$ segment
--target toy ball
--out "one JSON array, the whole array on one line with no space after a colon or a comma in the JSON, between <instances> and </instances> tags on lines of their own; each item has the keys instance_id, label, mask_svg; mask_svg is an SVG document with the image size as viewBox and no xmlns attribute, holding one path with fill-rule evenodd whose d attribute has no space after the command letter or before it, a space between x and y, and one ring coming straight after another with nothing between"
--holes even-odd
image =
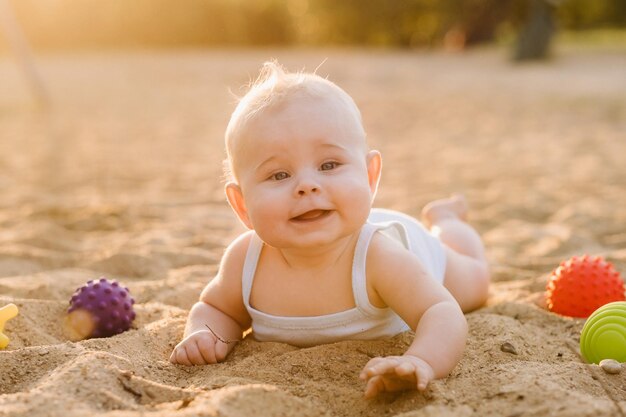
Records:
<instances>
[{"instance_id":1,"label":"toy ball","mask_svg":"<svg viewBox=\"0 0 626 417\"><path fill-rule=\"evenodd\" d=\"M130 295L128 288L122 287L117 281L110 281L104 278L97 280L91 280L75 291L69 303L68 314L66 318L66 328L71 339L78 340L94 337L109 337L123 332L129 329L136 315L133 309L134 300Z\"/></svg>"},{"instance_id":2,"label":"toy ball","mask_svg":"<svg viewBox=\"0 0 626 417\"><path fill-rule=\"evenodd\" d=\"M546 297L548 309L558 314L573 317L585 318L601 306L614 301L622 301L626 299L624 295L625 291L624 284L619 274L612 265L601 257L590 257L586 255L581 257L574 257L561 263L552 273L548 281L546 289Z\"/></svg>"},{"instance_id":3,"label":"toy ball","mask_svg":"<svg viewBox=\"0 0 626 417\"><path fill-rule=\"evenodd\" d=\"M590 363L598 363L605 359L613 359L619 362L626 362L626 302L621 301L609 303L596 310L586 321L581 334L580 347L582 356Z\"/></svg>"}]
</instances>

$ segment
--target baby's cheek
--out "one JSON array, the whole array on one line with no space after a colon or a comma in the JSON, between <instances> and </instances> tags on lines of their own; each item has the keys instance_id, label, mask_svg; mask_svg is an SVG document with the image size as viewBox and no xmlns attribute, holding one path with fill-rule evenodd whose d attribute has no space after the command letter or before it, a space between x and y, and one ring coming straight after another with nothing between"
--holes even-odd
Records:
<instances>
[{"instance_id":1,"label":"baby's cheek","mask_svg":"<svg viewBox=\"0 0 626 417\"><path fill-rule=\"evenodd\" d=\"M371 206L372 195L369 186L359 181L351 181L346 188L346 191L340 194L343 201L344 209L352 216L356 218L355 220L364 222L368 217Z\"/></svg>"}]
</instances>

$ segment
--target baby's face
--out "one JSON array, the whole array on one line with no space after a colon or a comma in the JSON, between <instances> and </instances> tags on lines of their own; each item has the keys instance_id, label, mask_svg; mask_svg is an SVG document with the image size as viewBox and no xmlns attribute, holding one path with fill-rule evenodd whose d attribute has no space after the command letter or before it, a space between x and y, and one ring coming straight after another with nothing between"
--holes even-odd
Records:
<instances>
[{"instance_id":1,"label":"baby's face","mask_svg":"<svg viewBox=\"0 0 626 417\"><path fill-rule=\"evenodd\" d=\"M297 248L323 246L358 231L366 220L369 213L377 178L372 181L368 175L368 162L374 152L368 153L363 132L355 116L337 100L306 97L291 98L276 108L267 109L258 117L250 122L237 140L237 146L233 162L248 218L247 225L255 230L262 240L277 248Z\"/></svg>"}]
</instances>

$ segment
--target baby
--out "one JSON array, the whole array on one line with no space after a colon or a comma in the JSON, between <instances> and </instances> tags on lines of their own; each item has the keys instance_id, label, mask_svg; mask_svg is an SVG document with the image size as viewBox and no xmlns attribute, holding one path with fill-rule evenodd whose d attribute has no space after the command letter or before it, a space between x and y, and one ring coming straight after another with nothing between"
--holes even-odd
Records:
<instances>
[{"instance_id":1,"label":"baby","mask_svg":"<svg viewBox=\"0 0 626 417\"><path fill-rule=\"evenodd\" d=\"M481 306L487 298L489 274L483 246L477 233L464 221L468 207L460 195L430 203L422 210L423 224L399 212L371 208L381 173L382 160L379 151L368 150L360 113L351 97L335 84L312 73L286 73L277 63L265 63L261 76L235 108L226 131L227 168L231 179L224 187L229 204L248 230L226 248L217 275L210 281L189 313L183 339L171 353L170 362L191 366L216 363L224 360L245 331L252 327L252 335L256 340L282 342L302 347L351 339L366 340L390 337L411 329L416 337L404 355L370 359L359 376L366 381L365 396L369 398L381 392L409 389L425 390L431 380L446 376L462 357L468 327L463 313Z\"/></svg>"}]
</instances>

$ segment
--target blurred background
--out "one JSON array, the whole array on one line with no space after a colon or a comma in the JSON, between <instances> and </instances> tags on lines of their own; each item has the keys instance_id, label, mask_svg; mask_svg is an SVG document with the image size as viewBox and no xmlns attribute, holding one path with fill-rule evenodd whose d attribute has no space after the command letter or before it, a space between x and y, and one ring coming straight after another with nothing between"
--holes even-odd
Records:
<instances>
[{"instance_id":1,"label":"blurred background","mask_svg":"<svg viewBox=\"0 0 626 417\"><path fill-rule=\"evenodd\" d=\"M411 0L396 1L376 0L186 0L175 2L164 0L112 0L104 2L93 0L0 0L0 56L12 52L38 101L43 104L50 99L46 84L35 64L32 53L77 51L168 50L236 48L292 48L349 47L385 49L462 51L481 46L499 46L515 62L545 60L553 56L554 42L577 47L588 45L613 47L626 45L626 2L622 0Z\"/></svg>"},{"instance_id":2,"label":"blurred background","mask_svg":"<svg viewBox=\"0 0 626 417\"><path fill-rule=\"evenodd\" d=\"M568 38L587 38L591 41L606 42L616 37L625 39L623 31L626 27L626 2L619 0L407 0L398 1L376 0L184 0L174 2L166 0L2 0L11 10L35 50L54 50L106 48L167 48L178 47L317 46L340 45L406 48L440 48L459 49L489 43L510 44L518 58L543 56L547 45L556 31ZM0 37L0 48L7 50L6 38Z\"/></svg>"}]
</instances>

